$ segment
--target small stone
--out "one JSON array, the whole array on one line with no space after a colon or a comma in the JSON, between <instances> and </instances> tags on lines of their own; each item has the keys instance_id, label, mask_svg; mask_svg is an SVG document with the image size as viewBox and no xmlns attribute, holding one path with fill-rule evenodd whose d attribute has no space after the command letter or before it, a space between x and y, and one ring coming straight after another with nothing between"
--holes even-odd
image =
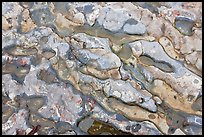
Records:
<instances>
[{"instance_id":1,"label":"small stone","mask_svg":"<svg viewBox=\"0 0 204 137\"><path fill-rule=\"evenodd\" d=\"M45 57L47 59L49 59L55 56L56 54L56 52L54 50L50 49L45 49L44 51L43 49L42 56Z\"/></svg>"},{"instance_id":2,"label":"small stone","mask_svg":"<svg viewBox=\"0 0 204 137\"><path fill-rule=\"evenodd\" d=\"M130 130L131 126L127 125L129 126L126 126L126 130Z\"/></svg>"},{"instance_id":3,"label":"small stone","mask_svg":"<svg viewBox=\"0 0 204 137\"><path fill-rule=\"evenodd\" d=\"M13 45L9 46L4 49L5 51L6 52L11 55L16 56L24 56L33 55L37 54L38 50L34 47L26 48L21 45Z\"/></svg>"},{"instance_id":4,"label":"small stone","mask_svg":"<svg viewBox=\"0 0 204 137\"><path fill-rule=\"evenodd\" d=\"M72 130L72 126L67 122L59 121L61 122L57 122L55 126L56 126L57 130L57 131L59 134L63 134L67 132L67 131L71 131Z\"/></svg>"},{"instance_id":5,"label":"small stone","mask_svg":"<svg viewBox=\"0 0 204 137\"><path fill-rule=\"evenodd\" d=\"M91 127L94 122L94 120L90 118L86 118L79 123L79 127L82 131L87 132L90 127Z\"/></svg>"},{"instance_id":6,"label":"small stone","mask_svg":"<svg viewBox=\"0 0 204 137\"><path fill-rule=\"evenodd\" d=\"M50 24L54 22L55 20L55 18L50 11L49 8L41 8L43 9L38 9L31 12L31 16L32 20L36 23L37 26L41 26Z\"/></svg>"},{"instance_id":7,"label":"small stone","mask_svg":"<svg viewBox=\"0 0 204 137\"><path fill-rule=\"evenodd\" d=\"M82 26L85 22L85 18L83 14L82 13L78 13L74 15L73 22L77 23L78 24L82 24Z\"/></svg>"},{"instance_id":8,"label":"small stone","mask_svg":"<svg viewBox=\"0 0 204 137\"><path fill-rule=\"evenodd\" d=\"M21 25L19 29L19 33L28 33L29 32L36 27L36 26L32 20L31 19L29 15L29 10L27 9L25 9L22 14Z\"/></svg>"},{"instance_id":9,"label":"small stone","mask_svg":"<svg viewBox=\"0 0 204 137\"><path fill-rule=\"evenodd\" d=\"M199 58L196 63L197 64L195 64L197 68L201 71L202 71L202 57L201 59Z\"/></svg>"},{"instance_id":10,"label":"small stone","mask_svg":"<svg viewBox=\"0 0 204 137\"><path fill-rule=\"evenodd\" d=\"M49 84L56 82L57 82L56 77L56 75L48 70L43 70L45 69L41 70L40 71L38 75L38 78L43 81L44 81Z\"/></svg>"},{"instance_id":11,"label":"small stone","mask_svg":"<svg viewBox=\"0 0 204 137\"><path fill-rule=\"evenodd\" d=\"M192 105L192 109L196 111L202 111L202 96L198 98Z\"/></svg>"},{"instance_id":12,"label":"small stone","mask_svg":"<svg viewBox=\"0 0 204 137\"><path fill-rule=\"evenodd\" d=\"M127 45L123 45L122 49L116 54L122 59L125 59L126 60L130 58L132 54L132 52L129 46Z\"/></svg>"},{"instance_id":13,"label":"small stone","mask_svg":"<svg viewBox=\"0 0 204 137\"><path fill-rule=\"evenodd\" d=\"M176 130L176 128L170 127L168 130L169 135L170 134L173 134Z\"/></svg>"},{"instance_id":14,"label":"small stone","mask_svg":"<svg viewBox=\"0 0 204 137\"><path fill-rule=\"evenodd\" d=\"M8 106L3 106L2 111L2 124L6 123L7 121L14 112L14 109Z\"/></svg>"},{"instance_id":15,"label":"small stone","mask_svg":"<svg viewBox=\"0 0 204 137\"><path fill-rule=\"evenodd\" d=\"M84 12L86 14L93 12L93 7L95 6L91 5L87 5L85 6L84 7L83 13Z\"/></svg>"},{"instance_id":16,"label":"small stone","mask_svg":"<svg viewBox=\"0 0 204 137\"><path fill-rule=\"evenodd\" d=\"M67 14L70 7L69 6L67 2L53 2L53 4L55 8L54 7L54 12L57 13Z\"/></svg>"},{"instance_id":17,"label":"small stone","mask_svg":"<svg viewBox=\"0 0 204 137\"><path fill-rule=\"evenodd\" d=\"M137 125L132 125L132 128L131 128L133 132L137 132L141 129L141 125L139 124L135 124Z\"/></svg>"},{"instance_id":18,"label":"small stone","mask_svg":"<svg viewBox=\"0 0 204 137\"><path fill-rule=\"evenodd\" d=\"M2 29L4 30L8 30L11 26L7 21L5 17L3 15L2 17Z\"/></svg>"},{"instance_id":19,"label":"small stone","mask_svg":"<svg viewBox=\"0 0 204 137\"><path fill-rule=\"evenodd\" d=\"M155 96L153 98L157 104L161 104L162 102L162 101L159 97Z\"/></svg>"},{"instance_id":20,"label":"small stone","mask_svg":"<svg viewBox=\"0 0 204 137\"><path fill-rule=\"evenodd\" d=\"M151 114L147 116L151 119L155 119L156 118L154 114Z\"/></svg>"},{"instance_id":21,"label":"small stone","mask_svg":"<svg viewBox=\"0 0 204 137\"><path fill-rule=\"evenodd\" d=\"M194 81L192 81L196 84L200 82L199 81L198 79L194 79Z\"/></svg>"},{"instance_id":22,"label":"small stone","mask_svg":"<svg viewBox=\"0 0 204 137\"><path fill-rule=\"evenodd\" d=\"M123 27L124 32L128 34L133 34L142 35L146 32L146 28L145 25L140 22L137 22L137 21L133 19L131 19L127 20L127 21Z\"/></svg>"},{"instance_id":23,"label":"small stone","mask_svg":"<svg viewBox=\"0 0 204 137\"><path fill-rule=\"evenodd\" d=\"M41 115L35 112L31 112L29 115L28 121L30 125L31 124L33 126L41 125L40 126L42 127L40 128L41 134L48 134L48 130L54 127L55 126L55 122L47 118L42 117Z\"/></svg>"},{"instance_id":24,"label":"small stone","mask_svg":"<svg viewBox=\"0 0 204 137\"><path fill-rule=\"evenodd\" d=\"M114 92L112 94L118 98L122 98L120 97L122 96L120 92L116 91L112 91Z\"/></svg>"},{"instance_id":25,"label":"small stone","mask_svg":"<svg viewBox=\"0 0 204 137\"><path fill-rule=\"evenodd\" d=\"M102 9L101 13L97 19L98 23L101 25L106 29L111 31L112 32L117 32L121 29L125 22L125 21L129 19L129 16L127 11L119 9L115 9L107 7L106 7Z\"/></svg>"},{"instance_id":26,"label":"small stone","mask_svg":"<svg viewBox=\"0 0 204 137\"><path fill-rule=\"evenodd\" d=\"M190 19L183 17L176 17L175 20L175 27L184 35L185 35L189 36L193 34L192 28L194 25L194 21Z\"/></svg>"},{"instance_id":27,"label":"small stone","mask_svg":"<svg viewBox=\"0 0 204 137\"><path fill-rule=\"evenodd\" d=\"M27 100L27 105L29 110L33 112L39 111L37 110L40 109L45 103L45 99L44 98L39 96L40 97L34 97Z\"/></svg>"},{"instance_id":28,"label":"small stone","mask_svg":"<svg viewBox=\"0 0 204 137\"><path fill-rule=\"evenodd\" d=\"M92 13L86 15L87 23L91 26L93 26L95 22L99 15L100 11L99 9L95 9Z\"/></svg>"}]
</instances>

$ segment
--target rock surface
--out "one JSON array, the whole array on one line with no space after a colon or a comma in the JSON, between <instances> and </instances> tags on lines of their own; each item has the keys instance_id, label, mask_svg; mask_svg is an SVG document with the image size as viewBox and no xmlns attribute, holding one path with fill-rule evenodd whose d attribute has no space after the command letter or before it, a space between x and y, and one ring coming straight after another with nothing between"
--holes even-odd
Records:
<instances>
[{"instance_id":1,"label":"rock surface","mask_svg":"<svg viewBox=\"0 0 204 137\"><path fill-rule=\"evenodd\" d=\"M9 135L202 135L202 6L202 2L2 2L2 135Z\"/></svg>"}]
</instances>

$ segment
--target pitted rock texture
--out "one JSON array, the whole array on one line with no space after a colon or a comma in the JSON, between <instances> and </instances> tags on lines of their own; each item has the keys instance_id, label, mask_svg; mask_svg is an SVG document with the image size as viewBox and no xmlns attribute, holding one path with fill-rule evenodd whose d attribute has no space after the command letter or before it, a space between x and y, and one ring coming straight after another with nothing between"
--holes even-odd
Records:
<instances>
[{"instance_id":1,"label":"pitted rock texture","mask_svg":"<svg viewBox=\"0 0 204 137\"><path fill-rule=\"evenodd\" d=\"M202 6L200 2L2 2L2 134L7 135L202 135L202 130Z\"/></svg>"}]
</instances>

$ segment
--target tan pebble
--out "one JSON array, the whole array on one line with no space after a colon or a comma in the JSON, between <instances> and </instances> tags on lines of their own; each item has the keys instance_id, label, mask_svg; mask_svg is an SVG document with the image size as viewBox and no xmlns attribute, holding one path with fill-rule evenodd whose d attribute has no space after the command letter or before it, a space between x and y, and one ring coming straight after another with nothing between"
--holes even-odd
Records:
<instances>
[{"instance_id":1,"label":"tan pebble","mask_svg":"<svg viewBox=\"0 0 204 137\"><path fill-rule=\"evenodd\" d=\"M7 30L11 27L10 26L7 21L5 17L3 15L2 18L2 28L3 30Z\"/></svg>"},{"instance_id":2,"label":"tan pebble","mask_svg":"<svg viewBox=\"0 0 204 137\"><path fill-rule=\"evenodd\" d=\"M155 119L157 117L153 114L151 114L147 116L151 119Z\"/></svg>"},{"instance_id":3,"label":"tan pebble","mask_svg":"<svg viewBox=\"0 0 204 137\"><path fill-rule=\"evenodd\" d=\"M23 11L22 16L23 14L23 19L24 19L21 23L21 31L24 32L28 32L35 28L36 26L34 23L31 19L29 15L29 10L27 9Z\"/></svg>"},{"instance_id":4,"label":"tan pebble","mask_svg":"<svg viewBox=\"0 0 204 137\"><path fill-rule=\"evenodd\" d=\"M115 79L119 79L117 80L121 79L121 77L119 71L114 69L115 70L111 70L110 72L111 76L112 77Z\"/></svg>"},{"instance_id":5,"label":"tan pebble","mask_svg":"<svg viewBox=\"0 0 204 137\"><path fill-rule=\"evenodd\" d=\"M165 116L165 114L158 112L158 115L162 118L166 117Z\"/></svg>"},{"instance_id":6,"label":"tan pebble","mask_svg":"<svg viewBox=\"0 0 204 137\"><path fill-rule=\"evenodd\" d=\"M157 104L161 104L162 102L162 101L159 97L155 96L153 98Z\"/></svg>"}]
</instances>

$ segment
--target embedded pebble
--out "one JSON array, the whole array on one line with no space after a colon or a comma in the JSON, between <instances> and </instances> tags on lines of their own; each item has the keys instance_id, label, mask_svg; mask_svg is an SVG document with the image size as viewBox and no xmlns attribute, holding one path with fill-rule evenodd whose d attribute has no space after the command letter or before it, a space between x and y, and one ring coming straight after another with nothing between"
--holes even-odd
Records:
<instances>
[{"instance_id":1,"label":"embedded pebble","mask_svg":"<svg viewBox=\"0 0 204 137\"><path fill-rule=\"evenodd\" d=\"M130 47L127 45L123 45L122 49L120 50L119 51L117 54L119 57L126 60L130 58L132 53Z\"/></svg>"},{"instance_id":2,"label":"embedded pebble","mask_svg":"<svg viewBox=\"0 0 204 137\"><path fill-rule=\"evenodd\" d=\"M90 118L87 118L83 119L81 122L80 120L79 127L83 132L87 132L89 128L90 128L94 121L94 120Z\"/></svg>"},{"instance_id":3,"label":"embedded pebble","mask_svg":"<svg viewBox=\"0 0 204 137\"><path fill-rule=\"evenodd\" d=\"M49 59L55 56L56 52L54 50L50 50L46 49L42 51L42 56L46 58L47 59Z\"/></svg>"},{"instance_id":4,"label":"embedded pebble","mask_svg":"<svg viewBox=\"0 0 204 137\"><path fill-rule=\"evenodd\" d=\"M146 28L145 25L140 22L137 22L137 21L133 19L129 19L129 21L128 19L123 27L124 32L128 34L134 34L141 35L145 33L146 32Z\"/></svg>"},{"instance_id":5,"label":"embedded pebble","mask_svg":"<svg viewBox=\"0 0 204 137\"><path fill-rule=\"evenodd\" d=\"M103 8L101 12L102 12L99 16L97 20L99 24L103 26L104 28L113 32L117 32L118 31L122 28L124 24L129 18L127 11L119 9L120 8L116 9L108 7L104 7L106 8Z\"/></svg>"},{"instance_id":6,"label":"embedded pebble","mask_svg":"<svg viewBox=\"0 0 204 137\"><path fill-rule=\"evenodd\" d=\"M55 124L57 125L55 125L57 129L57 131L59 134L63 134L67 132L68 131L72 130L72 128L70 124L66 122L61 122L61 121L57 123Z\"/></svg>"},{"instance_id":7,"label":"embedded pebble","mask_svg":"<svg viewBox=\"0 0 204 137\"><path fill-rule=\"evenodd\" d=\"M192 35L193 31L192 33L192 28L194 25L194 21L190 19L182 17L176 17L175 20L175 27L183 34L188 36Z\"/></svg>"},{"instance_id":8,"label":"embedded pebble","mask_svg":"<svg viewBox=\"0 0 204 137\"><path fill-rule=\"evenodd\" d=\"M14 109L10 108L12 107L7 106L3 106L2 111L2 124L6 123L10 116L14 113Z\"/></svg>"},{"instance_id":9,"label":"embedded pebble","mask_svg":"<svg viewBox=\"0 0 204 137\"><path fill-rule=\"evenodd\" d=\"M56 76L53 72L49 72L49 70L43 70L45 69L41 70L40 71L38 75L38 77L39 79L44 81L50 84L53 83L57 82L56 77Z\"/></svg>"},{"instance_id":10,"label":"embedded pebble","mask_svg":"<svg viewBox=\"0 0 204 137\"><path fill-rule=\"evenodd\" d=\"M58 13L57 12L64 14L66 14L68 12L69 8L70 8L68 3L62 2L53 2L53 4L55 8L54 7L54 12Z\"/></svg>"},{"instance_id":11,"label":"embedded pebble","mask_svg":"<svg viewBox=\"0 0 204 137\"><path fill-rule=\"evenodd\" d=\"M7 52L7 53L12 55L15 56L24 56L33 55L37 53L37 49L35 48L25 48L22 46L15 45L11 45L10 47L5 48L5 52Z\"/></svg>"},{"instance_id":12,"label":"embedded pebble","mask_svg":"<svg viewBox=\"0 0 204 137\"><path fill-rule=\"evenodd\" d=\"M53 128L55 125L54 121L48 119L41 116L42 115L36 114L31 112L29 118L28 117L29 121L28 119L29 124L33 125L31 126L35 126L40 125L41 126L40 131L41 129L41 133L39 134L47 134L51 128Z\"/></svg>"},{"instance_id":13,"label":"embedded pebble","mask_svg":"<svg viewBox=\"0 0 204 137\"><path fill-rule=\"evenodd\" d=\"M202 111L202 96L198 98L192 105L192 109L196 111Z\"/></svg>"},{"instance_id":14,"label":"embedded pebble","mask_svg":"<svg viewBox=\"0 0 204 137\"><path fill-rule=\"evenodd\" d=\"M31 112L35 112L39 110L38 109L42 107L45 103L45 99L42 97L34 97L32 98L27 100L27 104L28 108Z\"/></svg>"},{"instance_id":15,"label":"embedded pebble","mask_svg":"<svg viewBox=\"0 0 204 137\"><path fill-rule=\"evenodd\" d=\"M131 130L134 132L138 132L140 130L141 126L140 124L135 124L137 125L132 125Z\"/></svg>"},{"instance_id":16,"label":"embedded pebble","mask_svg":"<svg viewBox=\"0 0 204 137\"><path fill-rule=\"evenodd\" d=\"M32 20L37 24L35 25L42 26L50 24L48 23L53 23L55 19L54 17L47 7L45 7L41 9L37 9L31 12L31 16Z\"/></svg>"},{"instance_id":17,"label":"embedded pebble","mask_svg":"<svg viewBox=\"0 0 204 137\"><path fill-rule=\"evenodd\" d=\"M202 59L199 58L196 63L197 64L195 64L198 69L201 70L202 70Z\"/></svg>"}]
</instances>

